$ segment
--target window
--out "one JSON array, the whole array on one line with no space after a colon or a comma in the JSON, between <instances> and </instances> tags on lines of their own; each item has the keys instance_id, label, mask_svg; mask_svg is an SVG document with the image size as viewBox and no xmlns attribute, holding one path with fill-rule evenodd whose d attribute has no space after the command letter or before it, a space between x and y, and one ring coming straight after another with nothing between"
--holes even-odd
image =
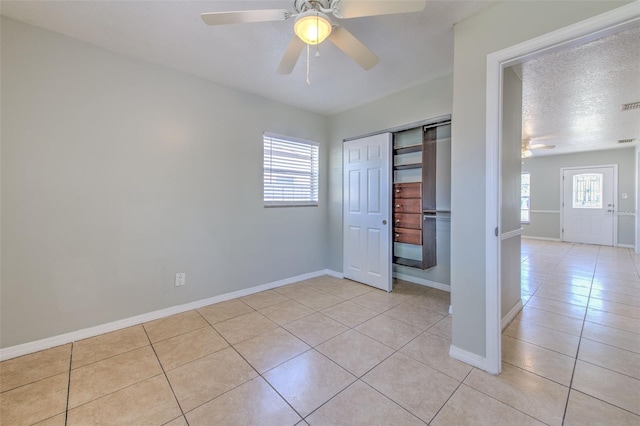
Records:
<instances>
[{"instance_id":1,"label":"window","mask_svg":"<svg viewBox=\"0 0 640 426\"><path fill-rule=\"evenodd\" d=\"M530 224L530 173L522 173L521 176L521 223Z\"/></svg>"},{"instance_id":2,"label":"window","mask_svg":"<svg viewBox=\"0 0 640 426\"><path fill-rule=\"evenodd\" d=\"M263 197L265 207L284 206L318 206L318 188L319 148L317 143L266 133L263 136L264 154Z\"/></svg>"},{"instance_id":3,"label":"window","mask_svg":"<svg viewBox=\"0 0 640 426\"><path fill-rule=\"evenodd\" d=\"M572 204L574 209L586 209L590 208L601 209L603 206L602 201L603 183L602 174L598 173L590 173L586 174L573 175L573 185Z\"/></svg>"}]
</instances>

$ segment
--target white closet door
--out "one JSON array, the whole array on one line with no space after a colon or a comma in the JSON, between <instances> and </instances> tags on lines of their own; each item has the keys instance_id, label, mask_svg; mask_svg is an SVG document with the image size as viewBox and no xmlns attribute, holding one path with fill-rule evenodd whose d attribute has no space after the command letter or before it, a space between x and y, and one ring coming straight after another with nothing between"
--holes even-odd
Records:
<instances>
[{"instance_id":1,"label":"white closet door","mask_svg":"<svg viewBox=\"0 0 640 426\"><path fill-rule=\"evenodd\" d=\"M344 277L388 291L392 291L391 264L391 166L390 162L392 134L386 133L345 142L343 150L343 227Z\"/></svg>"}]
</instances>

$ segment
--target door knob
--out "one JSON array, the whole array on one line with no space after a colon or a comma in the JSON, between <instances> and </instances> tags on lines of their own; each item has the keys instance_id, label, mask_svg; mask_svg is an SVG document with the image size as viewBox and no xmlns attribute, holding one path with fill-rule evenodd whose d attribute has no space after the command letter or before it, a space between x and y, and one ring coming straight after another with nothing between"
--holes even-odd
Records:
<instances>
[{"instance_id":1,"label":"door knob","mask_svg":"<svg viewBox=\"0 0 640 426\"><path fill-rule=\"evenodd\" d=\"M386 219L385 221L384 219L382 222L383 225L386 225L387 223Z\"/></svg>"}]
</instances>

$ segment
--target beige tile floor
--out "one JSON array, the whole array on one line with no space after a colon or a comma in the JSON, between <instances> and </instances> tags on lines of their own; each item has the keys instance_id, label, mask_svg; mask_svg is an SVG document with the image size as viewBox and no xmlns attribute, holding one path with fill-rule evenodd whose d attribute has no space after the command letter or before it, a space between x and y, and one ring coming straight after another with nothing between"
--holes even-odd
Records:
<instances>
[{"instance_id":1,"label":"beige tile floor","mask_svg":"<svg viewBox=\"0 0 640 426\"><path fill-rule=\"evenodd\" d=\"M346 280L320 277L2 362L0 366L0 424L5 425L37 424L44 425L133 424L148 425L293 425L297 424L410 425L414 424L455 425L565 424L570 425L640 425L640 257L625 249L523 240L522 251L522 282L524 309L503 334L503 373L496 377L448 357L452 323L448 314L449 296L445 292L398 281L392 295Z\"/></svg>"}]
</instances>

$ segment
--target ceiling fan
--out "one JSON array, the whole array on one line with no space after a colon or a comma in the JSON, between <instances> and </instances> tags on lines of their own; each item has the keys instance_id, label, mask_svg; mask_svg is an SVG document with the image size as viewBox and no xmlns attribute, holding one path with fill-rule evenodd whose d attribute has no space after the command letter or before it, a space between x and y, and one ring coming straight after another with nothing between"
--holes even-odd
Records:
<instances>
[{"instance_id":1,"label":"ceiling fan","mask_svg":"<svg viewBox=\"0 0 640 426\"><path fill-rule=\"evenodd\" d=\"M284 9L271 9L202 13L201 17L206 25L220 25L276 21L284 21L295 17L294 34L276 71L281 74L290 74L295 66L298 58L306 45L317 45L327 39L367 71L379 62L379 58L352 34L339 24L331 20L330 16L339 19L345 19L392 14L416 12L423 10L426 5L426 0L294 0L294 12Z\"/></svg>"},{"instance_id":2,"label":"ceiling fan","mask_svg":"<svg viewBox=\"0 0 640 426\"><path fill-rule=\"evenodd\" d=\"M533 156L532 150L543 149L551 149L555 148L555 145L549 145L537 143L535 144L531 144L531 139L522 139L521 158L527 158ZM539 138L533 138L536 139L541 139Z\"/></svg>"}]
</instances>

